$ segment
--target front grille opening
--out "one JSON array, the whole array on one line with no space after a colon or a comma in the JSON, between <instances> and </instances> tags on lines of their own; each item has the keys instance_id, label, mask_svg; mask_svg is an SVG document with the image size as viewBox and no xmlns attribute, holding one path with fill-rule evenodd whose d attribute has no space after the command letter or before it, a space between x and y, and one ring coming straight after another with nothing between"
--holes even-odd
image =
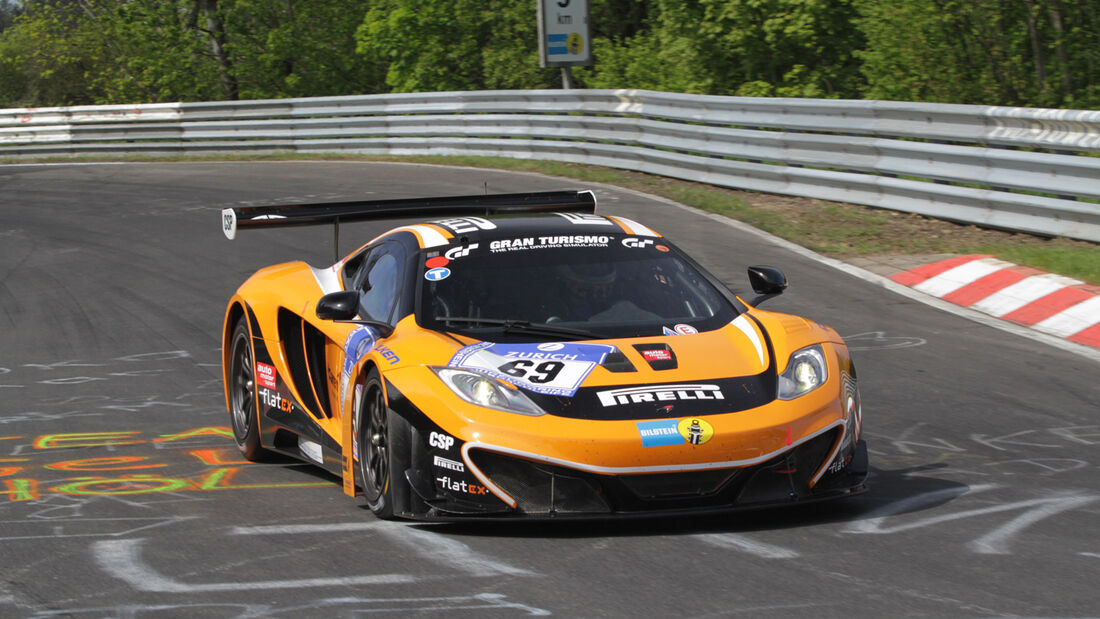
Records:
<instances>
[{"instance_id":1,"label":"front grille opening","mask_svg":"<svg viewBox=\"0 0 1100 619\"><path fill-rule=\"evenodd\" d=\"M739 470L733 469L720 469L711 471L696 471L680 473L625 475L619 477L620 482L639 498L646 500L701 497L716 495L738 474Z\"/></svg>"},{"instance_id":2,"label":"front grille opening","mask_svg":"<svg viewBox=\"0 0 1100 619\"><path fill-rule=\"evenodd\" d=\"M495 484L517 500L517 509L525 513L540 514L563 513L609 513L610 508L598 484L586 478L585 474L559 467L506 456L482 450L470 451L470 456L476 466Z\"/></svg>"}]
</instances>

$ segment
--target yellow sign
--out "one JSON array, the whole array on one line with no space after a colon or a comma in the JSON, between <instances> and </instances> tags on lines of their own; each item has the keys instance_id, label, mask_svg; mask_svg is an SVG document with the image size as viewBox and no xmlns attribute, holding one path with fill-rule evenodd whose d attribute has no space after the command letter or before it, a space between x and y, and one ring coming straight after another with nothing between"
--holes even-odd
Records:
<instances>
[{"instance_id":1,"label":"yellow sign","mask_svg":"<svg viewBox=\"0 0 1100 619\"><path fill-rule=\"evenodd\" d=\"M572 55L580 54L583 49L584 45L583 39L579 33L572 33L567 36L566 44L567 48Z\"/></svg>"}]
</instances>

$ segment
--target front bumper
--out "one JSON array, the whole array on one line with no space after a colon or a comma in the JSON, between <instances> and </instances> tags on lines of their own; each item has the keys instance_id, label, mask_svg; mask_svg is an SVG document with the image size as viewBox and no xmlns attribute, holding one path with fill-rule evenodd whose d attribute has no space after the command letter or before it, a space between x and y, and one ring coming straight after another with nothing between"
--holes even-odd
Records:
<instances>
[{"instance_id":1,"label":"front bumper","mask_svg":"<svg viewBox=\"0 0 1100 619\"><path fill-rule=\"evenodd\" d=\"M405 517L422 520L610 518L732 511L815 501L857 494L864 491L868 468L867 446L862 440L838 449L830 462L824 461L833 453L840 427L755 466L681 472L626 475L599 474L534 461L481 449L471 450L469 456L484 475L515 501L515 507L481 505L443 496L423 496L425 509L420 513L405 513ZM813 476L827 463L826 471L813 483Z\"/></svg>"}]
</instances>

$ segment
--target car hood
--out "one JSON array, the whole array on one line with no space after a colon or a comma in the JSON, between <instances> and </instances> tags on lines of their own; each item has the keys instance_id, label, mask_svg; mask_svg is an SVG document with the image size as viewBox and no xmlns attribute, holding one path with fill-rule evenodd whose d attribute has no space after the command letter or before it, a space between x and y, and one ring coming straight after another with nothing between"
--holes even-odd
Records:
<instances>
[{"instance_id":1,"label":"car hood","mask_svg":"<svg viewBox=\"0 0 1100 619\"><path fill-rule=\"evenodd\" d=\"M482 372L518 386L548 413L558 416L591 419L636 419L715 414L755 408L774 400L776 391L775 357L770 338L760 322L744 314L723 328L703 333L692 333L689 328L676 335L579 342L497 343L479 341L457 349L445 365Z\"/></svg>"}]
</instances>

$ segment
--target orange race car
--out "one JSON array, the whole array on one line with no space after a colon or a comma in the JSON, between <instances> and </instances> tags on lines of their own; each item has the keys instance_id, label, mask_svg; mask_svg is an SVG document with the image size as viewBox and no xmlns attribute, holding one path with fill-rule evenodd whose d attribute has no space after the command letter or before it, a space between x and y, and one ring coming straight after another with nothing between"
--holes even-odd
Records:
<instances>
[{"instance_id":1,"label":"orange race car","mask_svg":"<svg viewBox=\"0 0 1100 619\"><path fill-rule=\"evenodd\" d=\"M597 517L715 511L840 497L863 491L868 468L855 370L846 345L834 330L809 320L754 307L787 287L784 275L772 267L749 267L748 276L757 297L744 302L664 237L646 226L622 217L595 215L595 196L584 191L475 196L225 209L221 223L229 239L241 228L331 223L345 221L418 217L426 223L397 226L326 268L293 262L263 268L248 279L229 301L224 323L222 357L226 402L239 449L250 460L274 451L313 463L341 477L346 495L361 494L377 516L422 519Z\"/></svg>"}]
</instances>

